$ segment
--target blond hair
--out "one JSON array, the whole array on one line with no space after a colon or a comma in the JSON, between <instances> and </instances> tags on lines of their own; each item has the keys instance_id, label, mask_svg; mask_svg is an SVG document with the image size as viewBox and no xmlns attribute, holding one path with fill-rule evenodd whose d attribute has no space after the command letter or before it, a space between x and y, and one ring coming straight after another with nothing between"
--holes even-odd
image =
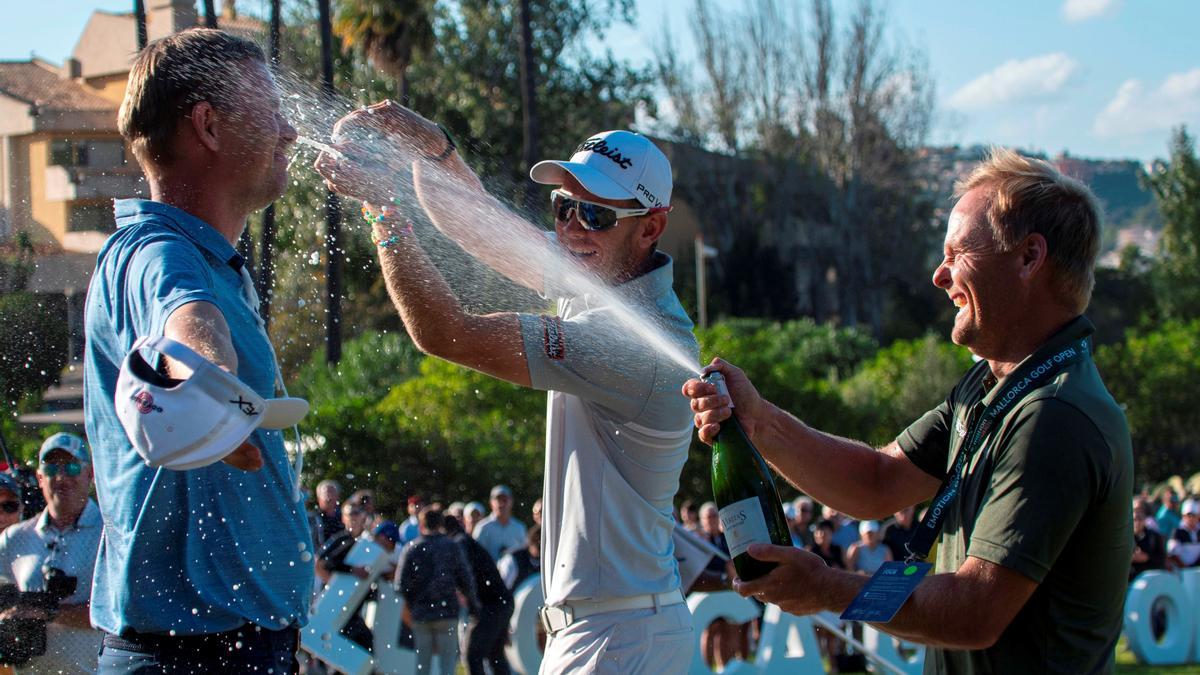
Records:
<instances>
[{"instance_id":1,"label":"blond hair","mask_svg":"<svg viewBox=\"0 0 1200 675\"><path fill-rule=\"evenodd\" d=\"M992 148L982 164L955 185L955 196L959 197L978 186L989 190L985 212L994 239L1002 251L1010 252L1031 233L1041 234L1046 239L1051 272L1065 300L1078 312L1083 312L1089 303L1094 283L1094 269L1100 246L1101 207L1090 189L1080 181L1065 175L1047 161L1022 156L1009 148Z\"/></svg>"},{"instance_id":2,"label":"blond hair","mask_svg":"<svg viewBox=\"0 0 1200 675\"><path fill-rule=\"evenodd\" d=\"M191 113L192 106L201 101L207 101L215 107L236 105L237 84L243 77L244 64L248 62L266 63L262 50L252 42L215 29L194 28L153 41L135 57L130 71L125 95L118 112L118 128L141 163L169 164L174 158L171 145L179 122Z\"/></svg>"}]
</instances>

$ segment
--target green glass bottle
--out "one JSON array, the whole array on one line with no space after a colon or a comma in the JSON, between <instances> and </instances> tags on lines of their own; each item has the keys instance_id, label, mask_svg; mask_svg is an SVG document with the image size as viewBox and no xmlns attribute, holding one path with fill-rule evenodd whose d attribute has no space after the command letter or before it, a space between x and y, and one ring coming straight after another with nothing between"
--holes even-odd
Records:
<instances>
[{"instance_id":1,"label":"green glass bottle","mask_svg":"<svg viewBox=\"0 0 1200 675\"><path fill-rule=\"evenodd\" d=\"M770 572L777 565L752 558L746 551L751 544L760 543L792 547L791 535L774 482L767 464L751 442L734 416L721 423L722 430L712 444L712 482L715 501L718 507L724 534L738 577L744 580L753 580ZM720 393L729 396L723 377L719 372L712 372L703 379L716 385Z\"/></svg>"}]
</instances>

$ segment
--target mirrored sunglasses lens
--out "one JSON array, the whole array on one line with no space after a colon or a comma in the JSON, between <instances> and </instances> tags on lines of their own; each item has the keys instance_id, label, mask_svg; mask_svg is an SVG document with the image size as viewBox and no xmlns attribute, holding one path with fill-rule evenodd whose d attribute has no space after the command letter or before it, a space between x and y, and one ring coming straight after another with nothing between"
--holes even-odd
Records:
<instances>
[{"instance_id":1,"label":"mirrored sunglasses lens","mask_svg":"<svg viewBox=\"0 0 1200 675\"><path fill-rule=\"evenodd\" d=\"M605 230L615 225L617 220L615 212L610 209L604 207L591 204L580 204L579 208L582 216L581 220L588 229L595 231Z\"/></svg>"}]
</instances>

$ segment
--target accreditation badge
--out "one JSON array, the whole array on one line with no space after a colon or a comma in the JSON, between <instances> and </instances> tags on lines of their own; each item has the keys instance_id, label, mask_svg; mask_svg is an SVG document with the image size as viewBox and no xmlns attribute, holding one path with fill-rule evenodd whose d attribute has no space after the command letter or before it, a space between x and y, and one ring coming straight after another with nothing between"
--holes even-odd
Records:
<instances>
[{"instance_id":1,"label":"accreditation badge","mask_svg":"<svg viewBox=\"0 0 1200 675\"><path fill-rule=\"evenodd\" d=\"M863 587L860 592L840 616L843 620L877 623L886 623L892 619L932 567L932 563L888 561L883 564Z\"/></svg>"}]
</instances>

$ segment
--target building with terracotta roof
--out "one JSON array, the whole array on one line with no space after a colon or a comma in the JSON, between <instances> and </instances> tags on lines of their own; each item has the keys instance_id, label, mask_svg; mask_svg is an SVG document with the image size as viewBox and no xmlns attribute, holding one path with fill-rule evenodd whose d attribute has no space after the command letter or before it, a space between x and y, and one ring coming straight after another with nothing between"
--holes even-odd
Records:
<instances>
[{"instance_id":1,"label":"building with terracotta roof","mask_svg":"<svg viewBox=\"0 0 1200 675\"><path fill-rule=\"evenodd\" d=\"M82 302L98 250L114 228L112 199L148 195L145 181L134 157L117 130L117 114L137 45L137 29L134 14L93 11L69 57L61 67L38 58L19 61L0 61L0 245L21 233L27 235L37 251L37 267L28 289L40 293L59 293L67 295L73 337L72 354L78 354L81 348ZM146 32L150 41L199 24L194 0L146 0ZM237 17L233 0L226 0L221 26L241 35L261 31L261 24L253 19Z\"/></svg>"}]
</instances>

